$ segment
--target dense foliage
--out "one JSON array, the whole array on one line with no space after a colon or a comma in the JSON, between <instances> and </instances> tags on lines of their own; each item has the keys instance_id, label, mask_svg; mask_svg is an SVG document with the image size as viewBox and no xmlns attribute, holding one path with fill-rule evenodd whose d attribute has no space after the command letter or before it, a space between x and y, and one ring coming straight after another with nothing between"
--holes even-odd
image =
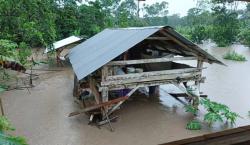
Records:
<instances>
[{"instance_id":1,"label":"dense foliage","mask_svg":"<svg viewBox=\"0 0 250 145\"><path fill-rule=\"evenodd\" d=\"M230 8L234 3L229 3L232 1L222 0L197 0L198 4L196 8L192 8L188 11L187 16L181 17L177 14L169 16L168 13L168 3L164 1L160 3L158 2L151 5L144 5L140 10L141 14L139 18L136 1L132 0L92 0L94 1L80 0L0 0L0 39L11 40L18 44L22 42L27 43L30 47L39 46L47 46L56 40L67 37L73 34L89 37L108 27L150 26L155 25L169 25L176 28L188 38L197 43L202 43L203 40L212 39L220 46L227 46L239 40L245 44L250 45L249 25L250 13L250 6L249 3L245 10L238 10Z\"/></svg>"},{"instance_id":2,"label":"dense foliage","mask_svg":"<svg viewBox=\"0 0 250 145\"><path fill-rule=\"evenodd\" d=\"M238 15L236 12L231 12L225 8L227 7L225 6L222 7L218 6L214 8L213 9L214 20L213 27L213 34L212 38L218 45L219 46L223 47L224 46L228 46L234 42L236 41L236 37L238 33L239 24L239 20L237 19Z\"/></svg>"},{"instance_id":3,"label":"dense foliage","mask_svg":"<svg viewBox=\"0 0 250 145\"><path fill-rule=\"evenodd\" d=\"M28 63L27 59L31 54L31 50L27 44L23 42L21 42L18 46L16 43L9 40L0 39L0 62L3 61L14 61L18 62L23 65L26 65Z\"/></svg>"}]
</instances>

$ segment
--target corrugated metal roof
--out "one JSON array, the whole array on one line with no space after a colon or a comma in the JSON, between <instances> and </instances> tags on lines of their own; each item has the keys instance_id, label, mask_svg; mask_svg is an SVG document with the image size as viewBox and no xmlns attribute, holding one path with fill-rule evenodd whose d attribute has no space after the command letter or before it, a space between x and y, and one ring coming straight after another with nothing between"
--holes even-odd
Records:
<instances>
[{"instance_id":1,"label":"corrugated metal roof","mask_svg":"<svg viewBox=\"0 0 250 145\"><path fill-rule=\"evenodd\" d=\"M79 81L85 77L113 59L129 49L145 39L146 38L158 31L161 27L151 27L149 28L143 28L137 29L133 28L125 29L124 28L120 29L106 29L92 37L84 42L73 48L69 54L69 58L72 65L75 73Z\"/></svg>"},{"instance_id":2,"label":"corrugated metal roof","mask_svg":"<svg viewBox=\"0 0 250 145\"><path fill-rule=\"evenodd\" d=\"M173 31L171 35L177 37L181 36L181 41L187 45L191 45L198 47L194 44L180 35L176 32L170 27L157 26L155 27L150 27L128 28L118 28L106 29L99 33L82 43L78 45L71 50L69 54L69 58L72 65L74 71L79 81L80 80L101 67L118 56L124 52L128 50L148 37L154 34L160 30L164 28L166 30L170 29ZM221 62L209 54L205 53L201 50L195 50L202 54L207 55L213 59L210 60Z\"/></svg>"},{"instance_id":3,"label":"corrugated metal roof","mask_svg":"<svg viewBox=\"0 0 250 145\"><path fill-rule=\"evenodd\" d=\"M47 53L53 50L55 50L65 46L79 41L83 39L82 38L75 36L70 36L70 37L63 39L54 43L53 42L53 46L50 50L50 48L46 48L44 52L45 53Z\"/></svg>"}]
</instances>

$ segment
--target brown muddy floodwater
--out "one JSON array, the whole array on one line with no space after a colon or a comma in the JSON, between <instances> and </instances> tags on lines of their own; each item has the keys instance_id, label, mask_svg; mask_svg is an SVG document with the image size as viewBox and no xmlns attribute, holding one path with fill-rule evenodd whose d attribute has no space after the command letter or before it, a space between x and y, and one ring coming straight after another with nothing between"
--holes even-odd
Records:
<instances>
[{"instance_id":1,"label":"brown muddy floodwater","mask_svg":"<svg viewBox=\"0 0 250 145\"><path fill-rule=\"evenodd\" d=\"M13 124L16 128L15 134L27 137L28 141L31 145L152 145L200 135L213 131L225 129L225 125L221 124L214 125L212 129L204 128L200 131L190 131L185 129L186 123L193 117L189 114L184 112L183 105L171 98L163 91L161 91L161 102L157 101L153 101L143 98L138 98L128 101L117 113L120 115L118 121L112 124L116 131L111 133L106 125L100 129L94 126L87 125L88 119L85 115L69 118L66 116L77 109L77 105L74 103L72 95L73 81L73 74L71 68L63 68L63 71L49 72L36 72L40 74L39 79L34 82L36 87L30 89L30 93L26 90L21 90L9 91L2 94L5 112ZM207 77L206 83L201 86L202 92L208 95L211 100L217 101L226 104L234 111L240 114L244 118L238 120L236 126L250 124L250 118L247 116L250 109L250 98L249 94L250 88L249 81L250 83L250 49L240 45L234 45L229 48L217 48L211 44L201 46L225 63L227 67L215 64L211 65L205 65L209 67L205 70L203 75ZM249 61L245 62L238 62L223 60L222 57L229 49L234 49L238 52L244 54ZM170 85L160 87L167 91L178 91ZM200 116L203 115L201 110Z\"/></svg>"}]
</instances>

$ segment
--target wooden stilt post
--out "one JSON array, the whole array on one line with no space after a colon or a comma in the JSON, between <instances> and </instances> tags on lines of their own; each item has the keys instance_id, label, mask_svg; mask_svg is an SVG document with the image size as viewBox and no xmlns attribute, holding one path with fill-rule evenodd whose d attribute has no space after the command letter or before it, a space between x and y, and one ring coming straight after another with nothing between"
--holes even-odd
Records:
<instances>
[{"instance_id":1,"label":"wooden stilt post","mask_svg":"<svg viewBox=\"0 0 250 145\"><path fill-rule=\"evenodd\" d=\"M199 102L199 96L194 96L193 102L193 106L197 108L198 108ZM201 69L203 66L203 61L199 58L198 57L197 65L197 69ZM197 88L199 93L200 93L200 79L197 81L195 81L195 84ZM202 74L201 75L200 73L199 78L201 78ZM202 70L201 71L202 73Z\"/></svg>"},{"instance_id":2,"label":"wooden stilt post","mask_svg":"<svg viewBox=\"0 0 250 145\"><path fill-rule=\"evenodd\" d=\"M79 88L80 90L79 82L77 78L76 74L74 74L74 82L73 95L74 97L78 97L80 95Z\"/></svg>"},{"instance_id":3,"label":"wooden stilt post","mask_svg":"<svg viewBox=\"0 0 250 145\"><path fill-rule=\"evenodd\" d=\"M113 112L126 101L124 100L122 101L121 101L112 108L108 113L109 116L112 112ZM140 87L138 86L136 87L129 92L125 97L129 97L128 98Z\"/></svg>"},{"instance_id":4,"label":"wooden stilt post","mask_svg":"<svg viewBox=\"0 0 250 145\"><path fill-rule=\"evenodd\" d=\"M2 98L0 96L0 103L1 115L4 116L4 111L2 102Z\"/></svg>"},{"instance_id":5,"label":"wooden stilt post","mask_svg":"<svg viewBox=\"0 0 250 145\"><path fill-rule=\"evenodd\" d=\"M106 87L105 86L102 90L102 102L107 102L109 100L108 97L108 88ZM106 66L105 65L102 69L102 81L103 83L106 79L108 75L108 67Z\"/></svg>"},{"instance_id":6,"label":"wooden stilt post","mask_svg":"<svg viewBox=\"0 0 250 145\"><path fill-rule=\"evenodd\" d=\"M102 102L107 102L109 100L108 93L108 88L104 87L102 90Z\"/></svg>"},{"instance_id":7,"label":"wooden stilt post","mask_svg":"<svg viewBox=\"0 0 250 145\"><path fill-rule=\"evenodd\" d=\"M101 101L101 96L96 87L96 82L91 76L89 79L89 85L91 90L94 95L96 103L99 104L102 100Z\"/></svg>"},{"instance_id":8,"label":"wooden stilt post","mask_svg":"<svg viewBox=\"0 0 250 145\"><path fill-rule=\"evenodd\" d=\"M198 58L197 64L197 68L200 69L203 67L203 61L199 59ZM200 91L200 82L198 81L196 81L195 84ZM202 70L201 69L201 71L202 71ZM201 75L200 76L201 78Z\"/></svg>"}]
</instances>

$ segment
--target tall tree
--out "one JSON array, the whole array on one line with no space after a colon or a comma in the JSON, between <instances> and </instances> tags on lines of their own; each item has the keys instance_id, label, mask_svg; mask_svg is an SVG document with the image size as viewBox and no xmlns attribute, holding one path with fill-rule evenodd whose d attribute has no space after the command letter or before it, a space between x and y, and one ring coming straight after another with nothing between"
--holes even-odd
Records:
<instances>
[{"instance_id":1,"label":"tall tree","mask_svg":"<svg viewBox=\"0 0 250 145\"><path fill-rule=\"evenodd\" d=\"M216 42L218 46L226 46L230 45L235 41L239 31L239 20L237 19L238 15L237 13L233 11L227 10L226 6L225 5L223 6L217 6L213 8L213 14L215 18L213 24L213 35L212 39Z\"/></svg>"},{"instance_id":2,"label":"tall tree","mask_svg":"<svg viewBox=\"0 0 250 145\"><path fill-rule=\"evenodd\" d=\"M167 10L168 6L168 3L165 1L164 1L160 3L158 2L157 2L151 5L147 5L145 4L144 6L145 12L144 16L145 20L148 24L149 25L166 25L168 21L167 19L168 9Z\"/></svg>"}]
</instances>

